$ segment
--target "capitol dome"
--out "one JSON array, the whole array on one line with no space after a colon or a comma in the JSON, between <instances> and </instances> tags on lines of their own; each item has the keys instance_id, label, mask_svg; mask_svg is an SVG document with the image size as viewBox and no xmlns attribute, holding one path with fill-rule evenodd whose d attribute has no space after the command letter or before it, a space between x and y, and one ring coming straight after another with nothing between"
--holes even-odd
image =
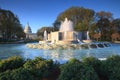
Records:
<instances>
[{"instance_id":1,"label":"capitol dome","mask_svg":"<svg viewBox=\"0 0 120 80\"><path fill-rule=\"evenodd\" d=\"M27 23L27 25L25 27L24 32L27 33L32 33L31 29L29 25L29 23Z\"/></svg>"}]
</instances>

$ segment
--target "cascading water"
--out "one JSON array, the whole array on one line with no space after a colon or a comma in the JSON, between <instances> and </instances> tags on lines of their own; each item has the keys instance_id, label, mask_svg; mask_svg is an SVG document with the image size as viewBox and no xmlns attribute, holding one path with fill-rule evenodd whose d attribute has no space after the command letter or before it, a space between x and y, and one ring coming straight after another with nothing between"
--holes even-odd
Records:
<instances>
[{"instance_id":1,"label":"cascading water","mask_svg":"<svg viewBox=\"0 0 120 80\"><path fill-rule=\"evenodd\" d=\"M66 18L65 19L65 20L61 22L60 30L58 31L63 32L64 32L64 40L68 39L66 38L67 36L67 31L73 31L73 22L69 20Z\"/></svg>"},{"instance_id":2,"label":"cascading water","mask_svg":"<svg viewBox=\"0 0 120 80\"><path fill-rule=\"evenodd\" d=\"M61 22L60 30L58 30L62 32L69 31L73 31L73 22L71 21L66 18L65 18L64 22Z\"/></svg>"},{"instance_id":3,"label":"cascading water","mask_svg":"<svg viewBox=\"0 0 120 80\"><path fill-rule=\"evenodd\" d=\"M89 31L87 31L87 40L90 40L89 33Z\"/></svg>"},{"instance_id":4,"label":"cascading water","mask_svg":"<svg viewBox=\"0 0 120 80\"><path fill-rule=\"evenodd\" d=\"M45 29L44 34L44 41L47 41L47 31Z\"/></svg>"},{"instance_id":5,"label":"cascading water","mask_svg":"<svg viewBox=\"0 0 120 80\"><path fill-rule=\"evenodd\" d=\"M68 39L66 38L67 36L67 32L65 30L64 35L64 40Z\"/></svg>"}]
</instances>

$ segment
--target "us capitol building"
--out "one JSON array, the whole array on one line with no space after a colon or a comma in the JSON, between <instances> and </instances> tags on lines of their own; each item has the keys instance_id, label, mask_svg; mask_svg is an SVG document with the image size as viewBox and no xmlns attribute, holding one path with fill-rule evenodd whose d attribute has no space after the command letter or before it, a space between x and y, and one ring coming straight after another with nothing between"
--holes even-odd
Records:
<instances>
[{"instance_id":1,"label":"us capitol building","mask_svg":"<svg viewBox=\"0 0 120 80\"><path fill-rule=\"evenodd\" d=\"M29 23L27 23L24 29L24 33L26 34L26 39L36 39L37 38L37 34L36 33L32 33L32 31L29 25Z\"/></svg>"}]
</instances>

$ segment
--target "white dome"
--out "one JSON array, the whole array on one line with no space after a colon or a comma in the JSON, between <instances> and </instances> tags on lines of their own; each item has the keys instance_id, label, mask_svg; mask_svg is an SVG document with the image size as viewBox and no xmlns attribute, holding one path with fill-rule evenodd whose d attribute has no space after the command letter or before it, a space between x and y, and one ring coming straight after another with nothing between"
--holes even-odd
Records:
<instances>
[{"instance_id":1,"label":"white dome","mask_svg":"<svg viewBox=\"0 0 120 80\"><path fill-rule=\"evenodd\" d=\"M24 32L27 33L32 33L31 29L28 23L27 24L25 27Z\"/></svg>"}]
</instances>

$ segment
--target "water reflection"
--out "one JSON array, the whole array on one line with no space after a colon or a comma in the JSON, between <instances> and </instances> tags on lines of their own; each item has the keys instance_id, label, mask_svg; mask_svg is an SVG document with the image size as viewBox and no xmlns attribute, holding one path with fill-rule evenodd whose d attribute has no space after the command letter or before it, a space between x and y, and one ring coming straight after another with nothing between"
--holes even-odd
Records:
<instances>
[{"instance_id":1,"label":"water reflection","mask_svg":"<svg viewBox=\"0 0 120 80\"><path fill-rule=\"evenodd\" d=\"M44 58L49 59L53 59L54 61L58 60L56 61L63 62L67 61L71 58L75 58L80 60L85 57L89 57L92 56L98 58L105 58L115 54L115 53L114 49L110 48L104 48L106 49L102 48L98 48L100 49L91 49L85 50L87 49L81 50L49 50L43 51L44 56L43 54Z\"/></svg>"},{"instance_id":2,"label":"water reflection","mask_svg":"<svg viewBox=\"0 0 120 80\"><path fill-rule=\"evenodd\" d=\"M23 52L22 51L17 49L18 46L19 48L20 44L19 45L13 44L1 44L0 47L0 59L4 59L12 56L21 56L18 54Z\"/></svg>"}]
</instances>

